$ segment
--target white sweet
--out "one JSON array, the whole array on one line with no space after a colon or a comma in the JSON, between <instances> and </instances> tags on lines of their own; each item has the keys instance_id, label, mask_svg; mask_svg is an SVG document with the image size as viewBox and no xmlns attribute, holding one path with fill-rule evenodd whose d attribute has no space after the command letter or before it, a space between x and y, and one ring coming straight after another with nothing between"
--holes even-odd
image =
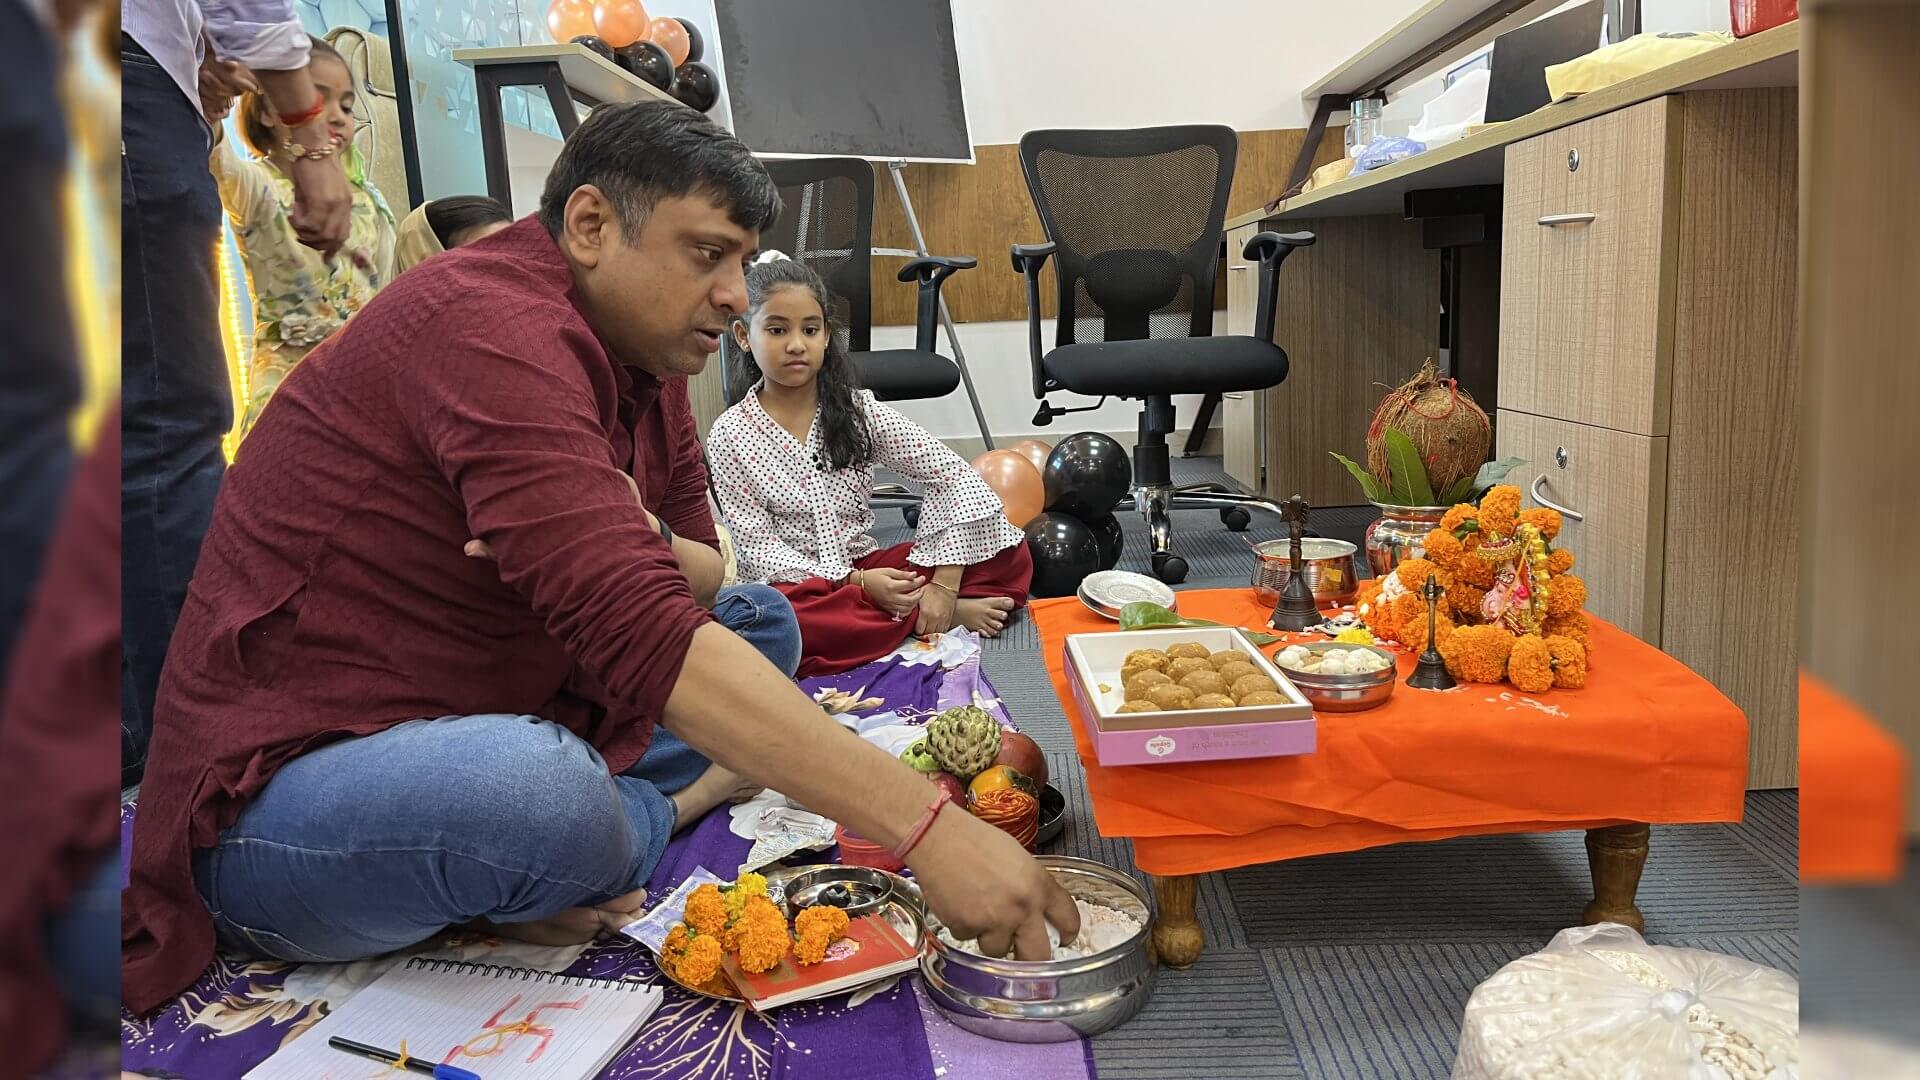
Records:
<instances>
[{"instance_id":1,"label":"white sweet","mask_svg":"<svg viewBox=\"0 0 1920 1080\"><path fill-rule=\"evenodd\" d=\"M1352 675L1372 673L1387 669L1391 664L1385 657L1369 648L1337 648L1317 653L1295 646L1283 651L1275 658L1280 666L1297 671L1327 675Z\"/></svg>"},{"instance_id":2,"label":"white sweet","mask_svg":"<svg viewBox=\"0 0 1920 1080\"><path fill-rule=\"evenodd\" d=\"M1081 924L1079 932L1072 944L1060 946L1058 931L1049 923L1047 927L1050 942L1053 947L1053 959L1075 959L1093 955L1126 942L1140 932L1142 923L1122 911L1076 898ZM942 925L937 932L942 941L963 952L984 956L976 939L958 940Z\"/></svg>"},{"instance_id":3,"label":"white sweet","mask_svg":"<svg viewBox=\"0 0 1920 1080\"><path fill-rule=\"evenodd\" d=\"M1303 646L1293 645L1285 649L1278 655L1277 660L1281 665L1298 668L1309 660L1313 654Z\"/></svg>"}]
</instances>

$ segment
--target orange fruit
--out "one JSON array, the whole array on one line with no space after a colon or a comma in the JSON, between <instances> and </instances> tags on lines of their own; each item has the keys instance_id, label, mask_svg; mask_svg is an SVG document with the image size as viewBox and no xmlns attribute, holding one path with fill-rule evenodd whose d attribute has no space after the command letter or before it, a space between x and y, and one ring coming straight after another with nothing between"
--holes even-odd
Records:
<instances>
[{"instance_id":1,"label":"orange fruit","mask_svg":"<svg viewBox=\"0 0 1920 1080\"><path fill-rule=\"evenodd\" d=\"M976 775L969 786L970 794L976 796L990 792L1007 789L1014 789L1031 792L1031 781L1010 767L1003 765L991 767Z\"/></svg>"}]
</instances>

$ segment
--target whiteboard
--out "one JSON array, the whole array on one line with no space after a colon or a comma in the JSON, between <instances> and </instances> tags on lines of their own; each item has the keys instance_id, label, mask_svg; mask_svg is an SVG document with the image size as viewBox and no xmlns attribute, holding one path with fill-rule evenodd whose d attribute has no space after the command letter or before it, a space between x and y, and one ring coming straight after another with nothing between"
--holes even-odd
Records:
<instances>
[{"instance_id":1,"label":"whiteboard","mask_svg":"<svg viewBox=\"0 0 1920 1080\"><path fill-rule=\"evenodd\" d=\"M881 160L973 163L973 153L949 0L714 0L732 130L754 153L765 156L847 156Z\"/></svg>"}]
</instances>

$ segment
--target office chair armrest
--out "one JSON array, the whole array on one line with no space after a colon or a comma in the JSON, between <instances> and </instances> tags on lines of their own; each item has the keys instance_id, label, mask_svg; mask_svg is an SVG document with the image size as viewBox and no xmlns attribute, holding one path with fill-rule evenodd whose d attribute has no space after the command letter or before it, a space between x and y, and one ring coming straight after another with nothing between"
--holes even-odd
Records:
<instances>
[{"instance_id":1,"label":"office chair armrest","mask_svg":"<svg viewBox=\"0 0 1920 1080\"><path fill-rule=\"evenodd\" d=\"M1016 244L1011 246L1011 255L1014 271L1032 276L1037 274L1046 261L1057 249L1056 242L1049 241L1037 244Z\"/></svg>"},{"instance_id":2,"label":"office chair armrest","mask_svg":"<svg viewBox=\"0 0 1920 1080\"><path fill-rule=\"evenodd\" d=\"M1042 363L1044 352L1041 337L1040 271L1049 257L1058 249L1054 241L1035 244L1016 244L1011 246L1010 252L1013 269L1024 275L1028 307L1030 362L1035 397L1042 402L1042 412L1046 407L1046 395L1049 391Z\"/></svg>"},{"instance_id":3,"label":"office chair armrest","mask_svg":"<svg viewBox=\"0 0 1920 1080\"><path fill-rule=\"evenodd\" d=\"M1243 252L1245 259L1259 262L1258 296L1252 334L1260 340L1271 341L1276 317L1277 277L1280 265L1294 249L1313 245L1317 239L1311 231L1286 234L1267 231L1256 235L1246 245Z\"/></svg>"},{"instance_id":4,"label":"office chair armrest","mask_svg":"<svg viewBox=\"0 0 1920 1080\"><path fill-rule=\"evenodd\" d=\"M916 328L916 349L922 352L934 352L936 344L936 325L939 306L940 287L947 278L959 271L977 266L977 260L969 256L935 256L929 255L912 259L897 275L900 282L918 281L919 287Z\"/></svg>"}]
</instances>

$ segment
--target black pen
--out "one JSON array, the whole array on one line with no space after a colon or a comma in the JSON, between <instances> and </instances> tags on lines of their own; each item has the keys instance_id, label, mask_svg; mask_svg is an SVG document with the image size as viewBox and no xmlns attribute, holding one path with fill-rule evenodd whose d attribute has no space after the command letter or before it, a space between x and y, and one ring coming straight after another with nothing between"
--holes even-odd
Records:
<instances>
[{"instance_id":1,"label":"black pen","mask_svg":"<svg viewBox=\"0 0 1920 1080\"><path fill-rule=\"evenodd\" d=\"M412 1071L431 1076L439 1080L481 1080L478 1074L451 1065L435 1064L409 1057L404 1060L404 1067ZM329 1038L330 1047L391 1065L401 1064L403 1060L399 1053L382 1049L339 1037Z\"/></svg>"}]
</instances>

